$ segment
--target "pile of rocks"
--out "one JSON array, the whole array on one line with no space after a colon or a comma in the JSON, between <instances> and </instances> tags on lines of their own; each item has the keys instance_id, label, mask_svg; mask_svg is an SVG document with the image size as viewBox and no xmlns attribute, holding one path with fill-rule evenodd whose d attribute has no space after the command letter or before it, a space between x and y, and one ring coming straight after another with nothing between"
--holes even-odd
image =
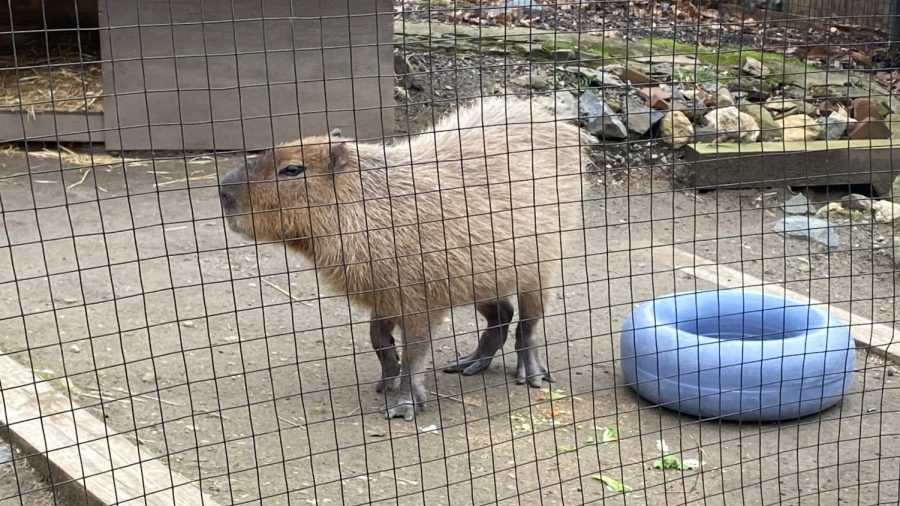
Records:
<instances>
[{"instance_id":1,"label":"pile of rocks","mask_svg":"<svg viewBox=\"0 0 900 506\"><path fill-rule=\"evenodd\" d=\"M764 83L769 71L762 63L748 56L740 67L741 77L724 86L720 85L718 79L677 87L655 82L651 75L633 67L609 66L600 70L583 67L568 67L558 69L574 75L580 75L587 88L576 95L566 92L556 93L556 105L558 113L579 118L582 126L598 138L615 141L620 140L658 137L676 149L692 142L729 142L748 143L764 141L788 141L886 139L892 136L893 123L886 107L869 97L856 98L845 107L849 100L808 99L803 89L789 93L766 91L758 83Z\"/></svg>"}]
</instances>

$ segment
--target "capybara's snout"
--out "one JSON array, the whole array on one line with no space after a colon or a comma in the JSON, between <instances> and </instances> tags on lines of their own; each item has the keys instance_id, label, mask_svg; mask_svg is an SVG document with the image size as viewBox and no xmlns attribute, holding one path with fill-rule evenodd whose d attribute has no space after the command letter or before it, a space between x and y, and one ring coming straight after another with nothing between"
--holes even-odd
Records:
<instances>
[{"instance_id":1,"label":"capybara's snout","mask_svg":"<svg viewBox=\"0 0 900 506\"><path fill-rule=\"evenodd\" d=\"M219 197L225 216L231 216L243 213L243 204L246 200L246 195L248 191L247 186L246 179L243 175L247 169L241 167L231 171L221 180L219 188Z\"/></svg>"}]
</instances>

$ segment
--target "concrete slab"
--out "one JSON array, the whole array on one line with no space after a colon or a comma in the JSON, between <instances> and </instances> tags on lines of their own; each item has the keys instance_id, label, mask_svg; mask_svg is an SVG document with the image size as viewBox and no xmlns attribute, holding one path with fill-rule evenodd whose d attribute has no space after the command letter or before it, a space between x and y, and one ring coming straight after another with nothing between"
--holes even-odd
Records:
<instances>
[{"instance_id":1,"label":"concrete slab","mask_svg":"<svg viewBox=\"0 0 900 506\"><path fill-rule=\"evenodd\" d=\"M740 144L724 143L720 144L698 143L687 146L684 161L676 166L677 183L680 187L697 189L761 187L871 184L877 193L884 196L890 189L892 180L900 171L900 142L892 139L848 141L767 142Z\"/></svg>"}]
</instances>

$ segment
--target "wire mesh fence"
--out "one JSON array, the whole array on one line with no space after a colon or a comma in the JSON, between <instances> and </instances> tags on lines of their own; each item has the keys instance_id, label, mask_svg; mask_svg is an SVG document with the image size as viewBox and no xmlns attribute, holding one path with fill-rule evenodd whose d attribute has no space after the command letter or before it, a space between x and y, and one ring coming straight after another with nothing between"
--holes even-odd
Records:
<instances>
[{"instance_id":1,"label":"wire mesh fence","mask_svg":"<svg viewBox=\"0 0 900 506\"><path fill-rule=\"evenodd\" d=\"M545 504L886 504L900 501L900 443L895 282L897 201L893 158L898 106L894 3L485 0L253 0L32 0L0 4L0 208L0 504Z\"/></svg>"}]
</instances>

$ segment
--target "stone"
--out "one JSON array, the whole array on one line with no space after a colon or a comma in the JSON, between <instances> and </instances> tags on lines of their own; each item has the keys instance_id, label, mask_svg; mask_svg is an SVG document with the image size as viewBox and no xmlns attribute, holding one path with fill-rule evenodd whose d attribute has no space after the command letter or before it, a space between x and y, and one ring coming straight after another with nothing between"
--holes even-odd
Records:
<instances>
[{"instance_id":1,"label":"stone","mask_svg":"<svg viewBox=\"0 0 900 506\"><path fill-rule=\"evenodd\" d=\"M872 212L872 200L868 197L858 194L850 194L839 199L841 203L846 209L868 212Z\"/></svg>"},{"instance_id":2,"label":"stone","mask_svg":"<svg viewBox=\"0 0 900 506\"><path fill-rule=\"evenodd\" d=\"M801 141L814 140L820 135L821 129L813 118L804 114L798 114L784 117L778 121L782 130L782 137L784 141Z\"/></svg>"},{"instance_id":3,"label":"stone","mask_svg":"<svg viewBox=\"0 0 900 506\"><path fill-rule=\"evenodd\" d=\"M684 109L678 109L683 111L688 118L694 121L703 116L710 110L703 102L704 101L695 98L691 98L683 102L677 102L684 105ZM674 106L676 102L672 102Z\"/></svg>"},{"instance_id":4,"label":"stone","mask_svg":"<svg viewBox=\"0 0 900 506\"><path fill-rule=\"evenodd\" d=\"M633 85L640 85L652 83L650 77L644 72L639 69L632 67L626 67L622 75L623 79L629 82Z\"/></svg>"},{"instance_id":5,"label":"stone","mask_svg":"<svg viewBox=\"0 0 900 506\"><path fill-rule=\"evenodd\" d=\"M769 68L765 66L757 59L748 56L744 60L743 64L741 68L744 73L756 77L768 76L771 72Z\"/></svg>"},{"instance_id":6,"label":"stone","mask_svg":"<svg viewBox=\"0 0 900 506\"><path fill-rule=\"evenodd\" d=\"M549 88L549 82L544 76L536 74L526 75L519 76L513 79L513 83L523 87L527 87L539 90L543 90Z\"/></svg>"},{"instance_id":7,"label":"stone","mask_svg":"<svg viewBox=\"0 0 900 506\"><path fill-rule=\"evenodd\" d=\"M900 205L900 176L897 176L893 181L891 186L890 195L890 200Z\"/></svg>"},{"instance_id":8,"label":"stone","mask_svg":"<svg viewBox=\"0 0 900 506\"><path fill-rule=\"evenodd\" d=\"M789 114L798 109L798 103L793 101L775 98L773 98L764 103L764 107L772 111L786 115Z\"/></svg>"},{"instance_id":9,"label":"stone","mask_svg":"<svg viewBox=\"0 0 900 506\"><path fill-rule=\"evenodd\" d=\"M669 109L669 105L668 101L671 96L671 94L657 87L650 87L652 88L642 89L640 92L648 101L652 109L661 110L665 111Z\"/></svg>"},{"instance_id":10,"label":"stone","mask_svg":"<svg viewBox=\"0 0 900 506\"><path fill-rule=\"evenodd\" d=\"M740 107L740 111L752 117L756 122L760 129L760 140L765 141L771 141L781 137L782 131L780 124L775 121L768 109L758 104L747 104Z\"/></svg>"},{"instance_id":11,"label":"stone","mask_svg":"<svg viewBox=\"0 0 900 506\"><path fill-rule=\"evenodd\" d=\"M614 111L596 94L586 91L578 98L578 107L580 116L584 119L585 125L585 129L590 133L602 139L615 140L625 140L628 136L628 132L626 127L618 117Z\"/></svg>"},{"instance_id":12,"label":"stone","mask_svg":"<svg viewBox=\"0 0 900 506\"><path fill-rule=\"evenodd\" d=\"M857 98L853 100L850 106L847 110L848 116L861 122L868 118L881 119L883 118L876 100L866 97L864 98Z\"/></svg>"},{"instance_id":13,"label":"stone","mask_svg":"<svg viewBox=\"0 0 900 506\"><path fill-rule=\"evenodd\" d=\"M900 138L900 114L889 114L884 117L884 123L889 129L892 133L891 138Z\"/></svg>"},{"instance_id":14,"label":"stone","mask_svg":"<svg viewBox=\"0 0 900 506\"><path fill-rule=\"evenodd\" d=\"M794 195L784 203L783 207L785 214L799 215L803 215L815 213L816 211L815 207L811 204L809 202L806 196L802 193Z\"/></svg>"},{"instance_id":15,"label":"stone","mask_svg":"<svg viewBox=\"0 0 900 506\"><path fill-rule=\"evenodd\" d=\"M872 203L872 207L875 221L881 223L888 223L898 219L900 219L900 204L897 204L888 200L880 200Z\"/></svg>"},{"instance_id":16,"label":"stone","mask_svg":"<svg viewBox=\"0 0 900 506\"><path fill-rule=\"evenodd\" d=\"M156 377L153 372L147 372L141 378L143 382L148 383L152 383L156 381Z\"/></svg>"},{"instance_id":17,"label":"stone","mask_svg":"<svg viewBox=\"0 0 900 506\"><path fill-rule=\"evenodd\" d=\"M626 99L625 116L625 122L629 131L638 137L642 137L648 133L652 128L656 124L664 117L665 113L652 109L632 99Z\"/></svg>"},{"instance_id":18,"label":"stone","mask_svg":"<svg viewBox=\"0 0 900 506\"><path fill-rule=\"evenodd\" d=\"M818 139L829 140L838 140L843 137L847 130L848 122L848 118L838 112L832 112L827 116L816 118L816 121L821 129Z\"/></svg>"},{"instance_id":19,"label":"stone","mask_svg":"<svg viewBox=\"0 0 900 506\"><path fill-rule=\"evenodd\" d=\"M716 97L716 105L719 107L726 107L735 105L735 101L733 97L727 87L723 87L718 89Z\"/></svg>"},{"instance_id":20,"label":"stone","mask_svg":"<svg viewBox=\"0 0 900 506\"><path fill-rule=\"evenodd\" d=\"M660 125L661 134L664 141L676 149L683 147L690 142L693 136L693 126L690 121L684 113L680 111L668 111L662 119Z\"/></svg>"},{"instance_id":21,"label":"stone","mask_svg":"<svg viewBox=\"0 0 900 506\"><path fill-rule=\"evenodd\" d=\"M750 115L741 112L734 106L717 108L704 116L707 122L714 127L717 132L719 140L727 140L732 139L741 142L755 142L759 136L759 126L754 119Z\"/></svg>"},{"instance_id":22,"label":"stone","mask_svg":"<svg viewBox=\"0 0 900 506\"><path fill-rule=\"evenodd\" d=\"M745 93L746 99L753 102L762 102L768 99L771 95L771 94L752 84L744 82L733 82L728 84L728 88L733 94L741 92Z\"/></svg>"},{"instance_id":23,"label":"stone","mask_svg":"<svg viewBox=\"0 0 900 506\"><path fill-rule=\"evenodd\" d=\"M612 73L587 67L580 66L578 67L567 67L563 70L570 73L579 74L589 79L591 84L596 85L618 87L625 87L626 85L621 79Z\"/></svg>"},{"instance_id":24,"label":"stone","mask_svg":"<svg viewBox=\"0 0 900 506\"><path fill-rule=\"evenodd\" d=\"M694 126L694 138L695 142L712 142L716 141L718 137L718 133L714 125L708 123L701 126Z\"/></svg>"},{"instance_id":25,"label":"stone","mask_svg":"<svg viewBox=\"0 0 900 506\"><path fill-rule=\"evenodd\" d=\"M860 122L853 126L848 135L849 139L854 140L879 139L887 139L891 138L892 134L891 130L885 125L882 119L869 117L858 121Z\"/></svg>"}]
</instances>

